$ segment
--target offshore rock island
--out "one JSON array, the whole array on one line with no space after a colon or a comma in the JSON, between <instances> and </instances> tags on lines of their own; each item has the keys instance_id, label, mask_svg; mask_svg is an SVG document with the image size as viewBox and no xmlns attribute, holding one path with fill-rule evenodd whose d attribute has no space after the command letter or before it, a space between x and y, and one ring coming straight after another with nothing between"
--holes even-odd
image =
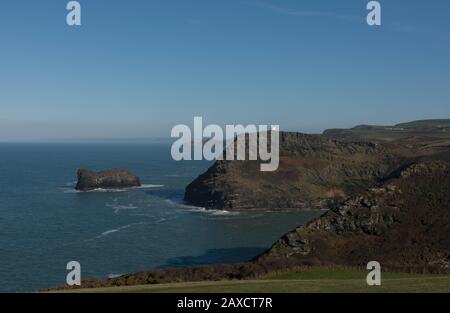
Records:
<instances>
[{"instance_id":1,"label":"offshore rock island","mask_svg":"<svg viewBox=\"0 0 450 313\"><path fill-rule=\"evenodd\" d=\"M97 189L117 189L135 187L140 187L141 183L139 178L128 170L124 169L115 169L104 171L97 172L86 169L78 169L77 176L78 180L75 189L81 191L89 191Z\"/></svg>"}]
</instances>

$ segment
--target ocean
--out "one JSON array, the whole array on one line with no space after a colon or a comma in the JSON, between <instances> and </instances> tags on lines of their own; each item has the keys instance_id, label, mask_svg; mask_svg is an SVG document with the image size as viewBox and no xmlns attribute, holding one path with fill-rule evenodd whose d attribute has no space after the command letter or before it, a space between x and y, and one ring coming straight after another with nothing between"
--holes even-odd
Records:
<instances>
[{"instance_id":1,"label":"ocean","mask_svg":"<svg viewBox=\"0 0 450 313\"><path fill-rule=\"evenodd\" d=\"M0 292L34 291L66 284L66 264L72 260L80 262L82 278L94 277L103 279L127 273L150 269L245 261L264 251L282 235L297 226L306 223L324 212L313 211L280 213L260 212L236 213L221 211L209 211L183 204L182 200L185 186L209 167L211 163L200 161L175 162L170 158L170 144L142 143L70 143L0 144ZM77 168L100 170L119 167L129 169L141 178L142 188L114 191L74 192Z\"/></svg>"}]
</instances>

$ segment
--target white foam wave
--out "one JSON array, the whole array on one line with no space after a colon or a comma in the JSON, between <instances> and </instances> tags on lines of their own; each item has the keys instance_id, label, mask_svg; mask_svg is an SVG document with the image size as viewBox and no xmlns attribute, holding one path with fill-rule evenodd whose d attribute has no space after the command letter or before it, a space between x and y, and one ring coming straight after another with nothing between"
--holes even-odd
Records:
<instances>
[{"instance_id":1,"label":"white foam wave","mask_svg":"<svg viewBox=\"0 0 450 313\"><path fill-rule=\"evenodd\" d=\"M117 232L120 230L118 229L111 229L113 230L109 230L102 233L101 236L105 236L110 234L113 233Z\"/></svg>"},{"instance_id":2,"label":"white foam wave","mask_svg":"<svg viewBox=\"0 0 450 313\"><path fill-rule=\"evenodd\" d=\"M111 193L126 192L131 190L140 189L148 189L159 188L164 187L164 185L154 184L142 184L141 186L122 188L110 188L112 189L106 188L98 188L86 191L82 191L76 190L74 188L70 188L69 189L69 185L66 185L66 187L59 188L65 193L83 193L88 192L86 193L103 192L113 192ZM75 184L71 185L70 186L75 186Z\"/></svg>"},{"instance_id":3,"label":"white foam wave","mask_svg":"<svg viewBox=\"0 0 450 313\"><path fill-rule=\"evenodd\" d=\"M137 213L135 214L129 214L129 216L142 217L144 217L151 220L150 222L146 222L146 224L160 224L174 219L174 217L162 218L164 217L159 218L153 215L154 214Z\"/></svg>"},{"instance_id":4,"label":"white foam wave","mask_svg":"<svg viewBox=\"0 0 450 313\"><path fill-rule=\"evenodd\" d=\"M137 187L133 187L130 189L142 189L159 188L164 187L164 185L154 184L142 184L141 186Z\"/></svg>"},{"instance_id":5,"label":"white foam wave","mask_svg":"<svg viewBox=\"0 0 450 313\"><path fill-rule=\"evenodd\" d=\"M198 207L196 207L189 210L190 212L208 214L208 215L217 216L236 216L240 214L240 212L235 212L223 210L208 210L204 208Z\"/></svg>"},{"instance_id":6,"label":"white foam wave","mask_svg":"<svg viewBox=\"0 0 450 313\"><path fill-rule=\"evenodd\" d=\"M75 188L61 187L63 188L58 188L64 193L79 193L80 191L73 189Z\"/></svg>"},{"instance_id":7,"label":"white foam wave","mask_svg":"<svg viewBox=\"0 0 450 313\"><path fill-rule=\"evenodd\" d=\"M191 209L204 209L204 208L196 206L190 205L185 204L181 199L165 199L164 201L169 204L174 206Z\"/></svg>"},{"instance_id":8,"label":"white foam wave","mask_svg":"<svg viewBox=\"0 0 450 313\"><path fill-rule=\"evenodd\" d=\"M103 188L97 188L92 190L86 191L89 192L124 192L132 190L141 189L145 189L160 188L165 186L163 185L147 184L142 184L141 186L122 188L113 188L109 189Z\"/></svg>"},{"instance_id":9,"label":"white foam wave","mask_svg":"<svg viewBox=\"0 0 450 313\"><path fill-rule=\"evenodd\" d=\"M111 279L119 277L123 275L124 274L115 274L111 273L106 276L110 279Z\"/></svg>"},{"instance_id":10,"label":"white foam wave","mask_svg":"<svg viewBox=\"0 0 450 313\"><path fill-rule=\"evenodd\" d=\"M136 209L137 207L138 206L130 205L132 204L128 205L124 205L110 204L106 204L106 206L110 207L115 209L124 210Z\"/></svg>"},{"instance_id":11,"label":"white foam wave","mask_svg":"<svg viewBox=\"0 0 450 313\"><path fill-rule=\"evenodd\" d=\"M143 224L141 223L132 223L134 224L130 224L119 227L114 229L108 230L103 232L98 236L95 238L101 238L109 235L120 231L131 227L136 225Z\"/></svg>"},{"instance_id":12,"label":"white foam wave","mask_svg":"<svg viewBox=\"0 0 450 313\"><path fill-rule=\"evenodd\" d=\"M114 214L118 215L120 211L127 210L133 210L138 208L137 206L130 204L126 205L112 204L106 203L106 206L111 208L114 209Z\"/></svg>"},{"instance_id":13,"label":"white foam wave","mask_svg":"<svg viewBox=\"0 0 450 313\"><path fill-rule=\"evenodd\" d=\"M195 206L186 204L180 199L166 199L165 201L170 204L173 205L180 207L194 213L201 213L210 215L215 216L235 216L240 214L240 212L234 212L223 210L210 210L203 207Z\"/></svg>"}]
</instances>

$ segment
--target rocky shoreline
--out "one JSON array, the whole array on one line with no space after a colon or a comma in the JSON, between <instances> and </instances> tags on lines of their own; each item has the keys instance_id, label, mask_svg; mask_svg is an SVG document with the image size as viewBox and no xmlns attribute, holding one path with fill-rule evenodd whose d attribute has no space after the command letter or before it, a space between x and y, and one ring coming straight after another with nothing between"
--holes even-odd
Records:
<instances>
[{"instance_id":1,"label":"rocky shoreline","mask_svg":"<svg viewBox=\"0 0 450 313\"><path fill-rule=\"evenodd\" d=\"M160 269L128 274L106 280L88 279L83 281L82 286L88 288L139 285L191 281L257 278L275 272L304 269L313 266L341 266L363 268L370 261L377 261L382 264L383 270L409 272L450 274L450 192L450 162L443 160L418 161L398 171L396 175L340 203L331 204L328 211L317 219L286 234L264 253L248 262L237 264L213 265L171 269ZM57 289L69 289L74 288L65 286Z\"/></svg>"}]
</instances>

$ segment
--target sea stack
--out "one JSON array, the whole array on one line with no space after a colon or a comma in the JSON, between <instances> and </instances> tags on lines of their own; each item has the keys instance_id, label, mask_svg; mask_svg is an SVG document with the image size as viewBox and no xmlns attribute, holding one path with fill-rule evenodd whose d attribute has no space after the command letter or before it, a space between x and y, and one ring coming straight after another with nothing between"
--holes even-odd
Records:
<instances>
[{"instance_id":1,"label":"sea stack","mask_svg":"<svg viewBox=\"0 0 450 313\"><path fill-rule=\"evenodd\" d=\"M77 173L78 181L77 180L76 190L83 191L88 191L101 188L104 189L114 189L121 188L138 187L142 185L139 178L128 170L124 169L115 169L104 171L97 172L86 169L79 169Z\"/></svg>"}]
</instances>

